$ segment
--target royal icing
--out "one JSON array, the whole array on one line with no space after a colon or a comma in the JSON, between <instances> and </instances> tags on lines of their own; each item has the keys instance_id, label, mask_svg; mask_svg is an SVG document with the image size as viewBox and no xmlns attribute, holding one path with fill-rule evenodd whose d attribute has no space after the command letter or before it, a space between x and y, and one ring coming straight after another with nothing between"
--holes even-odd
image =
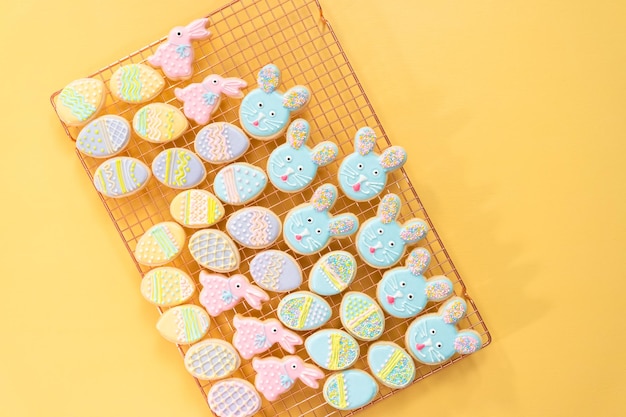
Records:
<instances>
[{"instance_id":1,"label":"royal icing","mask_svg":"<svg viewBox=\"0 0 626 417\"><path fill-rule=\"evenodd\" d=\"M200 302L206 309L211 316L216 316L225 311L231 310L244 299L254 309L260 310L263 302L270 300L267 293L251 283L245 276L239 274L228 277L222 275L209 273L201 270L199 278L200 282L203 286L199 299Z\"/></svg>"},{"instance_id":2,"label":"royal icing","mask_svg":"<svg viewBox=\"0 0 626 417\"><path fill-rule=\"evenodd\" d=\"M251 383L239 378L231 378L225 380L219 381L212 385L207 395L208 404L212 412L219 417L251 417L259 411L262 405L260 396Z\"/></svg>"},{"instance_id":3,"label":"royal icing","mask_svg":"<svg viewBox=\"0 0 626 417\"><path fill-rule=\"evenodd\" d=\"M183 88L178 88L174 89L176 98L184 103L183 111L186 117L201 125L208 123L211 117L217 110L221 101L221 96L224 95L234 98L242 98L243 94L240 89L244 88L248 85L244 80L237 78L224 78L216 74L211 74L204 79L201 83L193 83Z\"/></svg>"},{"instance_id":4,"label":"royal icing","mask_svg":"<svg viewBox=\"0 0 626 417\"><path fill-rule=\"evenodd\" d=\"M409 325L405 338L405 345L413 357L420 362L430 365L440 364L451 358L455 353L464 354L471 354L482 347L482 341L480 335L473 330L459 330L456 325L466 315L467 307L466 301L459 297L454 297L444 303L437 313L429 314L419 317Z\"/></svg>"},{"instance_id":5,"label":"royal icing","mask_svg":"<svg viewBox=\"0 0 626 417\"><path fill-rule=\"evenodd\" d=\"M228 272L233 271L238 268L240 261L239 251L233 241L224 233L215 229L206 229L198 231L191 236L188 247L193 257L199 265L216 272Z\"/></svg>"},{"instance_id":6,"label":"royal icing","mask_svg":"<svg viewBox=\"0 0 626 417\"><path fill-rule=\"evenodd\" d=\"M415 363L406 351L396 344L391 342L375 342L369 347L367 358L368 365L375 377L384 385L395 389L407 387L414 380L416 371Z\"/></svg>"},{"instance_id":7,"label":"royal icing","mask_svg":"<svg viewBox=\"0 0 626 417\"><path fill-rule=\"evenodd\" d=\"M178 344L191 344L203 338L208 331L210 323L210 319L206 312L200 307L192 304L186 304L169 309L162 315L157 323L157 329L164 338L169 341Z\"/></svg>"},{"instance_id":8,"label":"royal icing","mask_svg":"<svg viewBox=\"0 0 626 417\"><path fill-rule=\"evenodd\" d=\"M262 288L269 291L278 292L287 292L298 288L302 282L302 272L300 267L294 258L286 253L278 250L268 250L256 254L250 263L250 273L254 281Z\"/></svg>"},{"instance_id":9,"label":"royal icing","mask_svg":"<svg viewBox=\"0 0 626 417\"><path fill-rule=\"evenodd\" d=\"M261 359L257 357L253 359L252 364L253 368L256 373L255 380L255 385L257 389L267 400L272 401L276 400L279 395L290 390L298 379L310 387L316 389L319 387L318 380L324 377L324 373L317 367L313 365L307 364L298 356L287 356L282 358L270 357Z\"/></svg>"},{"instance_id":10,"label":"royal icing","mask_svg":"<svg viewBox=\"0 0 626 417\"><path fill-rule=\"evenodd\" d=\"M149 168L138 159L127 157L116 157L103 162L96 170L93 177L94 185L97 191L108 197L115 198L127 197L138 192L146 186L151 176Z\"/></svg>"},{"instance_id":11,"label":"royal icing","mask_svg":"<svg viewBox=\"0 0 626 417\"><path fill-rule=\"evenodd\" d=\"M277 309L277 314L278 318L284 325L293 330L304 331L316 329L322 326L331 319L332 312L330 306L326 301L317 295L307 291L300 291L291 293L281 299Z\"/></svg>"},{"instance_id":12,"label":"royal icing","mask_svg":"<svg viewBox=\"0 0 626 417\"><path fill-rule=\"evenodd\" d=\"M150 103L138 110L133 117L133 128L135 132L140 138L153 143L166 143L178 139L188 127L187 120L181 111L172 105L164 103Z\"/></svg>"},{"instance_id":13,"label":"royal icing","mask_svg":"<svg viewBox=\"0 0 626 417\"><path fill-rule=\"evenodd\" d=\"M359 408L371 402L378 391L378 386L375 380L367 373L358 369L352 369L335 373L328 377L323 388L323 394L327 403L333 407L340 410L351 410Z\"/></svg>"},{"instance_id":14,"label":"royal icing","mask_svg":"<svg viewBox=\"0 0 626 417\"><path fill-rule=\"evenodd\" d=\"M322 256L313 266L309 274L309 289L317 294L325 296L329 296L338 294L345 290L351 283L356 275L357 268L356 261L353 255L345 251L332 251Z\"/></svg>"},{"instance_id":15,"label":"royal icing","mask_svg":"<svg viewBox=\"0 0 626 417\"><path fill-rule=\"evenodd\" d=\"M281 232L281 223L279 218L271 210L258 206L242 208L231 215L226 224L226 229L232 238L238 243L245 247L256 249L261 249L271 245L277 240Z\"/></svg>"},{"instance_id":16,"label":"royal icing","mask_svg":"<svg viewBox=\"0 0 626 417\"><path fill-rule=\"evenodd\" d=\"M172 80L186 80L192 76L192 66L194 58L194 51L190 41L195 40L201 40L210 36L210 32L205 27L208 21L207 17L192 21L188 26L176 26L170 31L167 39L164 43L160 45L154 55L150 56L147 60L149 64L155 67L160 67L168 78Z\"/></svg>"},{"instance_id":17,"label":"royal icing","mask_svg":"<svg viewBox=\"0 0 626 417\"><path fill-rule=\"evenodd\" d=\"M354 144L355 152L345 157L339 167L338 179L340 187L347 197L355 201L368 201L381 193L387 182L387 175L393 171L402 167L406 161L407 157L406 151L398 146L389 147L380 155L373 152L376 142L375 132L370 127L365 127L358 130L355 136Z\"/></svg>"},{"instance_id":18,"label":"royal icing","mask_svg":"<svg viewBox=\"0 0 626 417\"><path fill-rule=\"evenodd\" d=\"M176 195L170 204L170 213L177 222L186 227L193 228L202 228L211 226L221 220L224 215L224 208L221 202L210 192L203 190L194 189L183 191Z\"/></svg>"},{"instance_id":19,"label":"royal icing","mask_svg":"<svg viewBox=\"0 0 626 417\"><path fill-rule=\"evenodd\" d=\"M378 339L382 334L384 330L385 324L384 314L380 307L372 298L365 294L360 292L349 292L344 295L340 308L340 317L343 327L351 334L358 339L366 341L372 341Z\"/></svg>"},{"instance_id":20,"label":"royal icing","mask_svg":"<svg viewBox=\"0 0 626 417\"><path fill-rule=\"evenodd\" d=\"M360 352L358 343L354 338L344 331L336 329L324 329L316 332L307 338L305 342L305 347L312 360L319 366L325 369L333 371L345 369L351 367L359 357Z\"/></svg>"},{"instance_id":21,"label":"royal icing","mask_svg":"<svg viewBox=\"0 0 626 417\"><path fill-rule=\"evenodd\" d=\"M253 165L245 163L233 163L223 168L216 174L213 185L215 194L219 199L225 203L233 205L243 205L257 198L263 191L267 184L267 178L263 170Z\"/></svg>"},{"instance_id":22,"label":"royal icing","mask_svg":"<svg viewBox=\"0 0 626 417\"><path fill-rule=\"evenodd\" d=\"M172 222L163 222L153 226L145 232L138 242L134 252L136 260L141 264L148 266L159 266L170 262L181 254L186 235L184 229L176 223Z\"/></svg>"},{"instance_id":23,"label":"royal icing","mask_svg":"<svg viewBox=\"0 0 626 417\"><path fill-rule=\"evenodd\" d=\"M189 276L180 269L172 267L160 267L149 271L143 278L141 284L141 293L144 298L151 303L156 305L165 307L179 305L189 300L195 291L195 285Z\"/></svg>"},{"instance_id":24,"label":"royal icing","mask_svg":"<svg viewBox=\"0 0 626 417\"><path fill-rule=\"evenodd\" d=\"M260 70L257 80L258 87L247 94L240 105L239 118L243 129L251 136L260 140L269 140L275 138L284 132L292 114L299 112L308 104L311 95L308 89L300 85L293 87L284 94L276 89L280 83L280 71L274 64L268 64Z\"/></svg>"},{"instance_id":25,"label":"royal icing","mask_svg":"<svg viewBox=\"0 0 626 417\"><path fill-rule=\"evenodd\" d=\"M270 180L275 187L282 191L289 192L299 191L311 184L317 173L318 167L327 165L336 159L338 152L338 147L334 143L327 141L320 143L313 150L305 145L309 136L310 128L309 123L303 119L296 119L290 125L286 134L286 143L278 147L270 154L267 164L267 172Z\"/></svg>"},{"instance_id":26,"label":"royal icing","mask_svg":"<svg viewBox=\"0 0 626 417\"><path fill-rule=\"evenodd\" d=\"M424 238L428 232L428 226L426 222L415 217L403 224L398 223L397 218L400 212L401 206L400 198L394 194L387 194L382 198L378 208L377 216L369 219L362 225L357 236L356 248L361 259L371 266L377 268L386 268L395 265L401 258L405 251L407 245L413 244Z\"/></svg>"},{"instance_id":27,"label":"royal icing","mask_svg":"<svg viewBox=\"0 0 626 417\"><path fill-rule=\"evenodd\" d=\"M56 110L59 117L66 125L73 126L79 126L86 123L96 116L102 107L105 100L105 93L104 84L100 79L87 78L74 80L61 90L60 94L55 98Z\"/></svg>"},{"instance_id":28,"label":"royal icing","mask_svg":"<svg viewBox=\"0 0 626 417\"><path fill-rule=\"evenodd\" d=\"M143 64L130 64L119 67L113 74L109 82L109 86L111 93L116 99L129 103L141 103L149 101L153 99L160 94L165 85L165 81L161 75L153 69Z\"/></svg>"},{"instance_id":29,"label":"royal icing","mask_svg":"<svg viewBox=\"0 0 626 417\"><path fill-rule=\"evenodd\" d=\"M201 160L192 152L183 148L171 148L163 151L156 156L152 164L152 171L156 179L165 185L175 189L185 189L192 188L204 181L206 174L206 170Z\"/></svg>"},{"instance_id":30,"label":"royal icing","mask_svg":"<svg viewBox=\"0 0 626 417\"><path fill-rule=\"evenodd\" d=\"M128 146L130 139L130 125L127 120L119 116L111 115L104 115L94 120L88 124L82 129L77 138L76 143L77 148L82 154L96 158L108 158L117 154L124 150Z\"/></svg>"},{"instance_id":31,"label":"royal icing","mask_svg":"<svg viewBox=\"0 0 626 417\"><path fill-rule=\"evenodd\" d=\"M207 339L191 346L185 354L184 363L185 367L190 374L196 378L202 380L214 380L228 377L239 368L241 362L238 353L231 344L225 341L218 339Z\"/></svg>"},{"instance_id":32,"label":"royal icing","mask_svg":"<svg viewBox=\"0 0 626 417\"><path fill-rule=\"evenodd\" d=\"M243 131L237 127L227 122L216 122L208 125L201 129L196 136L194 143L195 152L203 159L208 162L214 164L220 164L234 161L243 155L249 149L250 141Z\"/></svg>"},{"instance_id":33,"label":"royal icing","mask_svg":"<svg viewBox=\"0 0 626 417\"><path fill-rule=\"evenodd\" d=\"M289 211L284 221L283 236L288 246L297 253L307 255L316 253L324 249L330 242L331 238L339 238L351 235L358 230L358 219L351 212L332 217L329 212L337 199L337 188L331 184L325 184L316 189L309 203L302 204Z\"/></svg>"},{"instance_id":34,"label":"royal icing","mask_svg":"<svg viewBox=\"0 0 626 417\"><path fill-rule=\"evenodd\" d=\"M295 333L285 328L278 320L271 318L263 321L253 317L244 317L240 315L236 315L233 320L233 325L235 328L235 332L233 336L233 344L244 359L249 359L270 349L275 343L279 343L282 348L288 352L294 354L295 346L303 344L302 339Z\"/></svg>"}]
</instances>

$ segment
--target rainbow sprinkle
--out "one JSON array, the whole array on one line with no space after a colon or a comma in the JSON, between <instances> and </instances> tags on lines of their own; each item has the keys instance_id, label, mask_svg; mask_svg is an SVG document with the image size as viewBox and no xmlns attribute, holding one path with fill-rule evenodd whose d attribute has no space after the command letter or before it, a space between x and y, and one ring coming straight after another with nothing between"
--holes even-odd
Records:
<instances>
[{"instance_id":1,"label":"rainbow sprinkle","mask_svg":"<svg viewBox=\"0 0 626 417\"><path fill-rule=\"evenodd\" d=\"M328 210L334 203L336 196L336 189L333 185L329 184L324 184L317 189L311 199L311 203L316 211L320 212Z\"/></svg>"},{"instance_id":2,"label":"rainbow sprinkle","mask_svg":"<svg viewBox=\"0 0 626 417\"><path fill-rule=\"evenodd\" d=\"M353 259L343 254L333 254L328 256L325 262L330 269L338 276L339 276L344 283L348 282L354 272L355 268L355 263Z\"/></svg>"},{"instance_id":3,"label":"rainbow sprinkle","mask_svg":"<svg viewBox=\"0 0 626 417\"><path fill-rule=\"evenodd\" d=\"M361 155L366 155L370 153L373 149L375 145L376 141L376 136L374 131L369 127L365 127L358 130L355 136L355 150Z\"/></svg>"},{"instance_id":4,"label":"rainbow sprinkle","mask_svg":"<svg viewBox=\"0 0 626 417\"><path fill-rule=\"evenodd\" d=\"M290 125L286 136L289 144L292 148L297 149L303 146L307 139L309 135L309 125L307 121L302 119L297 119Z\"/></svg>"},{"instance_id":5,"label":"rainbow sprinkle","mask_svg":"<svg viewBox=\"0 0 626 417\"><path fill-rule=\"evenodd\" d=\"M313 153L312 160L316 165L321 166L326 165L335 160L338 154L338 149L336 145L330 142L323 142L315 148Z\"/></svg>"},{"instance_id":6,"label":"rainbow sprinkle","mask_svg":"<svg viewBox=\"0 0 626 417\"><path fill-rule=\"evenodd\" d=\"M302 108L309 100L310 94L307 88L302 86L297 86L292 88L284 94L283 101L283 107L284 107L293 111Z\"/></svg>"},{"instance_id":7,"label":"rainbow sprinkle","mask_svg":"<svg viewBox=\"0 0 626 417\"><path fill-rule=\"evenodd\" d=\"M406 265L413 275L419 275L423 274L430 264L431 258L430 252L424 248L417 248L413 250L407 258Z\"/></svg>"},{"instance_id":8,"label":"rainbow sprinkle","mask_svg":"<svg viewBox=\"0 0 626 417\"><path fill-rule=\"evenodd\" d=\"M450 293L451 289L447 282L443 281L437 281L428 284L425 289L425 293L428 299L438 301L445 299Z\"/></svg>"},{"instance_id":9,"label":"rainbow sprinkle","mask_svg":"<svg viewBox=\"0 0 626 417\"><path fill-rule=\"evenodd\" d=\"M280 71L274 64L269 64L262 68L259 73L257 80L259 86L264 92L269 93L275 90L278 86L280 82Z\"/></svg>"},{"instance_id":10,"label":"rainbow sprinkle","mask_svg":"<svg viewBox=\"0 0 626 417\"><path fill-rule=\"evenodd\" d=\"M403 226L402 230L400 233L400 237L403 241L408 243L412 243L416 242L425 237L428 232L428 227L424 221L418 219L414 219L411 224L407 226Z\"/></svg>"},{"instance_id":11,"label":"rainbow sprinkle","mask_svg":"<svg viewBox=\"0 0 626 417\"><path fill-rule=\"evenodd\" d=\"M405 150L401 147L397 146L392 146L384 151L382 156L380 158L380 164L384 169L398 168L405 164L407 158L407 154Z\"/></svg>"},{"instance_id":12,"label":"rainbow sprinkle","mask_svg":"<svg viewBox=\"0 0 626 417\"><path fill-rule=\"evenodd\" d=\"M329 225L329 231L332 236L341 236L350 232L356 230L357 226L355 220L351 218L344 218L346 219L332 221Z\"/></svg>"},{"instance_id":13,"label":"rainbow sprinkle","mask_svg":"<svg viewBox=\"0 0 626 417\"><path fill-rule=\"evenodd\" d=\"M475 338L471 336L466 335L462 336L456 338L454 342L454 347L457 352L461 354L469 354L473 353L480 348L480 342Z\"/></svg>"},{"instance_id":14,"label":"rainbow sprinkle","mask_svg":"<svg viewBox=\"0 0 626 417\"><path fill-rule=\"evenodd\" d=\"M448 324L451 324L455 323L465 316L466 305L464 301L459 299L455 299L457 300L452 301L446 305L443 315L443 321Z\"/></svg>"},{"instance_id":15,"label":"rainbow sprinkle","mask_svg":"<svg viewBox=\"0 0 626 417\"><path fill-rule=\"evenodd\" d=\"M386 194L380 202L377 215L380 217L383 224L387 224L393 222L397 217L400 211L401 204L400 199L397 195L393 194Z\"/></svg>"}]
</instances>

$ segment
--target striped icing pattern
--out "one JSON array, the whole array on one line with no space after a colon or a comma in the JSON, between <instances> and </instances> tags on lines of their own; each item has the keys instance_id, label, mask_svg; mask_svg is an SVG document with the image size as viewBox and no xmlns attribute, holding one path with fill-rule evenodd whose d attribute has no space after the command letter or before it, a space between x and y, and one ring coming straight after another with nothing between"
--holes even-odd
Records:
<instances>
[{"instance_id":1,"label":"striped icing pattern","mask_svg":"<svg viewBox=\"0 0 626 417\"><path fill-rule=\"evenodd\" d=\"M157 329L164 338L174 343L193 343L201 339L208 332L210 321L208 314L203 308L192 304L186 304L169 309L162 315L157 323Z\"/></svg>"},{"instance_id":2,"label":"striped icing pattern","mask_svg":"<svg viewBox=\"0 0 626 417\"><path fill-rule=\"evenodd\" d=\"M165 255L167 259L171 259L178 254L180 249L178 246L176 241L168 227L162 225L154 228L150 231L152 235L161 249Z\"/></svg>"},{"instance_id":3,"label":"striped icing pattern","mask_svg":"<svg viewBox=\"0 0 626 417\"><path fill-rule=\"evenodd\" d=\"M106 161L99 166L94 174L94 184L97 190L108 197L123 197L133 193L144 187L147 184L150 174L145 165L136 159L128 157L117 157Z\"/></svg>"},{"instance_id":4,"label":"striped icing pattern","mask_svg":"<svg viewBox=\"0 0 626 417\"><path fill-rule=\"evenodd\" d=\"M213 185L215 194L222 202L235 205L239 205L247 203L255 199L265 188L267 184L267 177L264 171L256 166L245 163L234 163L223 168L216 174Z\"/></svg>"},{"instance_id":5,"label":"striped icing pattern","mask_svg":"<svg viewBox=\"0 0 626 417\"><path fill-rule=\"evenodd\" d=\"M191 188L196 186L203 181L206 175L206 170L201 160L192 152L182 148L172 148L163 151L157 155L152 164L152 170L156 178L164 184L172 188L181 189Z\"/></svg>"},{"instance_id":6,"label":"striped icing pattern","mask_svg":"<svg viewBox=\"0 0 626 417\"><path fill-rule=\"evenodd\" d=\"M190 277L182 271L176 268L170 267L164 267L151 270L144 277L141 284L141 292L145 299L154 304L161 306L173 306L181 304L191 297L195 291L195 287Z\"/></svg>"}]
</instances>

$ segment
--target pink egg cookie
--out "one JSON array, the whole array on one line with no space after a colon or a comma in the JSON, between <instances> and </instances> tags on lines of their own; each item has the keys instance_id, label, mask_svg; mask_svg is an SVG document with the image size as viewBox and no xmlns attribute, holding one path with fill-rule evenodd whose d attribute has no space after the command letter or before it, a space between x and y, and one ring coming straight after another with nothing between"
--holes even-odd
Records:
<instances>
[{"instance_id":1,"label":"pink egg cookie","mask_svg":"<svg viewBox=\"0 0 626 417\"><path fill-rule=\"evenodd\" d=\"M258 391L262 393L265 398L270 401L276 400L279 395L290 390L294 385L297 378L310 387L316 389L320 386L318 380L324 378L324 374L317 366L306 364L299 356L287 356L283 358L271 357L262 359L254 358L252 362L253 369L256 371L255 384Z\"/></svg>"},{"instance_id":2,"label":"pink egg cookie","mask_svg":"<svg viewBox=\"0 0 626 417\"><path fill-rule=\"evenodd\" d=\"M271 318L263 321L253 317L245 317L240 315L236 315L233 320L233 324L236 330L233 337L233 344L240 354L245 359L249 359L270 349L275 343L279 343L281 347L290 353L295 353L295 345L300 345L304 342L298 335L287 329L276 319Z\"/></svg>"},{"instance_id":3,"label":"pink egg cookie","mask_svg":"<svg viewBox=\"0 0 626 417\"><path fill-rule=\"evenodd\" d=\"M251 283L244 275L234 275L229 278L219 274L212 274L205 271L201 271L199 280L203 286L199 300L211 316L216 316L225 311L232 309L244 299L254 309L260 310L263 302L269 301L269 297L267 293Z\"/></svg>"}]
</instances>

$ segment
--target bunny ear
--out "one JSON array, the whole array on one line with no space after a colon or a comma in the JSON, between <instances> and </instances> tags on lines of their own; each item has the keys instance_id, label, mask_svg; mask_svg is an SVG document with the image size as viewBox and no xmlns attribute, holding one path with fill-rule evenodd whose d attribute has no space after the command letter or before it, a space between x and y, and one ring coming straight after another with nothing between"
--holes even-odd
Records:
<instances>
[{"instance_id":1,"label":"bunny ear","mask_svg":"<svg viewBox=\"0 0 626 417\"><path fill-rule=\"evenodd\" d=\"M452 294L453 290L453 284L447 277L443 276L437 276L428 280L426 285L425 292L428 300L437 302L442 301L448 298Z\"/></svg>"},{"instance_id":2,"label":"bunny ear","mask_svg":"<svg viewBox=\"0 0 626 417\"><path fill-rule=\"evenodd\" d=\"M336 216L331 219L328 226L330 235L336 237L342 237L346 236L351 235L357 231L359 224L357 217L350 213Z\"/></svg>"},{"instance_id":3,"label":"bunny ear","mask_svg":"<svg viewBox=\"0 0 626 417\"><path fill-rule=\"evenodd\" d=\"M427 249L423 248L415 248L408 256L406 261L406 265L413 275L422 275L427 269L430 263L431 259L431 254Z\"/></svg>"},{"instance_id":4,"label":"bunny ear","mask_svg":"<svg viewBox=\"0 0 626 417\"><path fill-rule=\"evenodd\" d=\"M299 376L299 379L308 386L312 388L317 389L319 386L318 380L324 378L324 373L318 368L312 365L307 365Z\"/></svg>"},{"instance_id":5,"label":"bunny ear","mask_svg":"<svg viewBox=\"0 0 626 417\"><path fill-rule=\"evenodd\" d=\"M454 345L455 351L461 354L465 355L473 353L478 350L482 347L482 341L479 334L472 330L466 330L458 333L458 334L454 341Z\"/></svg>"},{"instance_id":6,"label":"bunny ear","mask_svg":"<svg viewBox=\"0 0 626 417\"><path fill-rule=\"evenodd\" d=\"M246 290L244 297L250 306L260 311L263 302L269 300L269 297L267 293L254 285L250 285Z\"/></svg>"},{"instance_id":7,"label":"bunny ear","mask_svg":"<svg viewBox=\"0 0 626 417\"><path fill-rule=\"evenodd\" d=\"M336 199L337 195L337 189L334 185L330 184L324 184L316 189L311 199L311 203L316 211L321 212L329 210L333 205Z\"/></svg>"},{"instance_id":8,"label":"bunny ear","mask_svg":"<svg viewBox=\"0 0 626 417\"><path fill-rule=\"evenodd\" d=\"M292 112L298 111L302 109L306 106L310 99L310 93L307 87L297 85L288 90L283 96L283 107L288 109Z\"/></svg>"},{"instance_id":9,"label":"bunny ear","mask_svg":"<svg viewBox=\"0 0 626 417\"><path fill-rule=\"evenodd\" d=\"M370 153L373 149L375 145L376 141L376 135L373 129L369 127L364 127L359 129L355 135L354 146L355 144L355 149L360 155L364 156Z\"/></svg>"},{"instance_id":10,"label":"bunny ear","mask_svg":"<svg viewBox=\"0 0 626 417\"><path fill-rule=\"evenodd\" d=\"M405 243L409 244L414 243L422 239L427 235L428 231L428 225L423 220L419 219L412 219L403 225L400 232L400 237Z\"/></svg>"},{"instance_id":11,"label":"bunny ear","mask_svg":"<svg viewBox=\"0 0 626 417\"><path fill-rule=\"evenodd\" d=\"M313 148L312 153L312 162L318 166L324 166L332 162L337 158L338 152L338 148L336 144L330 141L326 141L319 144Z\"/></svg>"},{"instance_id":12,"label":"bunny ear","mask_svg":"<svg viewBox=\"0 0 626 417\"><path fill-rule=\"evenodd\" d=\"M464 299L458 297L454 297L443 305L440 310L444 322L448 324L454 324L456 323L465 316L467 309L467 305Z\"/></svg>"},{"instance_id":13,"label":"bunny ear","mask_svg":"<svg viewBox=\"0 0 626 417\"><path fill-rule=\"evenodd\" d=\"M381 220L382 224L388 224L395 221L399 214L401 206L401 202L399 197L395 194L390 193L384 196L380 203L377 211L377 215Z\"/></svg>"},{"instance_id":14,"label":"bunny ear","mask_svg":"<svg viewBox=\"0 0 626 417\"><path fill-rule=\"evenodd\" d=\"M233 98L242 98L244 95L240 88L244 88L248 85L244 80L237 78L227 78L222 81L221 91L226 95Z\"/></svg>"},{"instance_id":15,"label":"bunny ear","mask_svg":"<svg viewBox=\"0 0 626 417\"><path fill-rule=\"evenodd\" d=\"M290 353L295 353L295 348L294 346L303 344L303 340L296 334L284 328L283 333L283 337L279 341L279 343L283 349Z\"/></svg>"},{"instance_id":16,"label":"bunny ear","mask_svg":"<svg viewBox=\"0 0 626 417\"><path fill-rule=\"evenodd\" d=\"M295 119L290 125L287 131L286 136L286 141L289 146L295 149L298 149L304 145L307 140L309 136L310 130L310 125L306 120L302 119Z\"/></svg>"},{"instance_id":17,"label":"bunny ear","mask_svg":"<svg viewBox=\"0 0 626 417\"><path fill-rule=\"evenodd\" d=\"M257 80L258 86L266 93L271 93L277 88L280 83L280 70L276 66L272 64L268 64L261 69L258 75Z\"/></svg>"},{"instance_id":18,"label":"bunny ear","mask_svg":"<svg viewBox=\"0 0 626 417\"><path fill-rule=\"evenodd\" d=\"M402 147L398 146L391 146L383 151L379 158L379 162L385 171L386 172L391 172L403 166L407 159L407 153Z\"/></svg>"},{"instance_id":19,"label":"bunny ear","mask_svg":"<svg viewBox=\"0 0 626 417\"><path fill-rule=\"evenodd\" d=\"M193 21L185 27L187 29L190 39L202 39L208 37L211 33L205 28L207 21L208 23L208 18L202 18Z\"/></svg>"}]
</instances>

